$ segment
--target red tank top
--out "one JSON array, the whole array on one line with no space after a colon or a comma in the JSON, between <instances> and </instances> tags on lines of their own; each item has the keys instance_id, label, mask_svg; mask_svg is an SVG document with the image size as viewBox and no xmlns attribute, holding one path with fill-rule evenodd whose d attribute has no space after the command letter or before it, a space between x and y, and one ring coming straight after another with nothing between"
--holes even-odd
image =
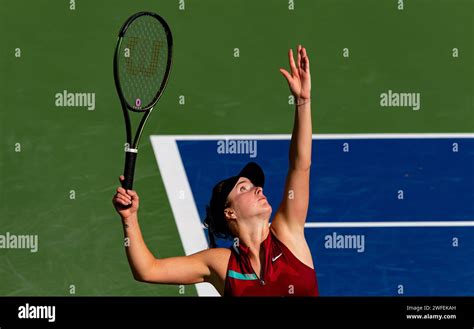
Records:
<instances>
[{"instance_id":1,"label":"red tank top","mask_svg":"<svg viewBox=\"0 0 474 329\"><path fill-rule=\"evenodd\" d=\"M229 259L225 284L225 289L224 296L318 296L318 288L316 274L315 270L306 265L296 258L290 250L280 241L276 237L271 231L263 242L260 247L264 249L265 261L261 265L263 274L261 278L256 274L251 265L250 259L248 255L249 248L244 245L235 246L231 247L231 255Z\"/></svg>"}]
</instances>

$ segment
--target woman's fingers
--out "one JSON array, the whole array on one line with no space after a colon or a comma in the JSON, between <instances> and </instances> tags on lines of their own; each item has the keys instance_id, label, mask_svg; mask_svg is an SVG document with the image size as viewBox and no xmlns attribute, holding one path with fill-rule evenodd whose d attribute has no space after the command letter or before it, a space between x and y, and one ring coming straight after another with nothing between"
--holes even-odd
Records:
<instances>
[{"instance_id":1,"label":"woman's fingers","mask_svg":"<svg viewBox=\"0 0 474 329\"><path fill-rule=\"evenodd\" d=\"M290 49L289 51L289 55L290 67L293 75L298 75L297 67L296 67L293 55L292 49Z\"/></svg>"},{"instance_id":2,"label":"woman's fingers","mask_svg":"<svg viewBox=\"0 0 474 329\"><path fill-rule=\"evenodd\" d=\"M117 193L125 196L130 197L127 193L125 189L121 187L118 187L116 191L117 191Z\"/></svg>"},{"instance_id":3,"label":"woman's fingers","mask_svg":"<svg viewBox=\"0 0 474 329\"><path fill-rule=\"evenodd\" d=\"M307 49L303 48L303 50L302 54L303 52L304 68L305 72L308 72L309 70L309 59L307 55L306 50Z\"/></svg>"},{"instance_id":4,"label":"woman's fingers","mask_svg":"<svg viewBox=\"0 0 474 329\"><path fill-rule=\"evenodd\" d=\"M124 199L117 195L115 195L113 199L114 200L112 200L115 205L127 205L128 203L128 201Z\"/></svg>"},{"instance_id":5,"label":"woman's fingers","mask_svg":"<svg viewBox=\"0 0 474 329\"><path fill-rule=\"evenodd\" d=\"M298 69L301 68L301 56L302 58L301 54L302 50L301 52L301 45L298 45L297 50L297 67Z\"/></svg>"},{"instance_id":6,"label":"woman's fingers","mask_svg":"<svg viewBox=\"0 0 474 329\"><path fill-rule=\"evenodd\" d=\"M280 68L280 71L284 76L287 80L288 83L291 84L292 78L289 72L288 72L284 69Z\"/></svg>"},{"instance_id":7,"label":"woman's fingers","mask_svg":"<svg viewBox=\"0 0 474 329\"><path fill-rule=\"evenodd\" d=\"M300 69L304 71L309 67L309 62L307 57L306 50L302 45L298 45L297 48L297 59L296 64L293 55L292 49L289 50L289 58L290 66L292 73L292 75L297 76L299 76Z\"/></svg>"},{"instance_id":8,"label":"woman's fingers","mask_svg":"<svg viewBox=\"0 0 474 329\"><path fill-rule=\"evenodd\" d=\"M127 190L128 195L130 195L132 199L136 200L139 199L138 194L133 190Z\"/></svg>"},{"instance_id":9,"label":"woman's fingers","mask_svg":"<svg viewBox=\"0 0 474 329\"><path fill-rule=\"evenodd\" d=\"M118 202L124 205L128 205L132 203L132 201L122 196L117 196L116 199Z\"/></svg>"},{"instance_id":10,"label":"woman's fingers","mask_svg":"<svg viewBox=\"0 0 474 329\"><path fill-rule=\"evenodd\" d=\"M120 187L120 188L117 189L116 197L120 199L126 200L127 201L131 201L132 197L126 193L124 189Z\"/></svg>"},{"instance_id":11,"label":"woman's fingers","mask_svg":"<svg viewBox=\"0 0 474 329\"><path fill-rule=\"evenodd\" d=\"M131 199L129 196L118 193L115 196L116 199L121 200L128 202L132 200Z\"/></svg>"}]
</instances>

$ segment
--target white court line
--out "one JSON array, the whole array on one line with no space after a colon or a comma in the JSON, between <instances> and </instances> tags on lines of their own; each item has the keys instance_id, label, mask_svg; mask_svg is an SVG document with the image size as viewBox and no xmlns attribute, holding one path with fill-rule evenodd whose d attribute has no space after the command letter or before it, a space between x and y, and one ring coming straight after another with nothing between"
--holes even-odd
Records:
<instances>
[{"instance_id":1,"label":"white court line","mask_svg":"<svg viewBox=\"0 0 474 329\"><path fill-rule=\"evenodd\" d=\"M393 222L308 222L305 224L305 228L348 228L371 227L459 227L474 226L474 221L406 221L402 221L396 222L397 221Z\"/></svg>"},{"instance_id":2,"label":"white court line","mask_svg":"<svg viewBox=\"0 0 474 329\"><path fill-rule=\"evenodd\" d=\"M336 139L414 139L453 138L474 138L474 133L407 133L405 134L313 134L312 137L317 140ZM172 138L176 140L211 140L240 139L247 140L245 139L275 140L289 140L292 136L289 134L262 134L258 135L254 134L246 135L235 134L235 135L230 134L228 135L165 135L153 136L151 137L168 138Z\"/></svg>"},{"instance_id":3,"label":"white court line","mask_svg":"<svg viewBox=\"0 0 474 329\"><path fill-rule=\"evenodd\" d=\"M203 231L201 222L189 184L181 158L174 138L151 136L151 141L157 162L177 227L185 253L189 255L208 248L208 244ZM209 283L196 284L196 288L199 296L220 296L216 289Z\"/></svg>"},{"instance_id":4,"label":"white court line","mask_svg":"<svg viewBox=\"0 0 474 329\"><path fill-rule=\"evenodd\" d=\"M169 201L186 255L189 255L208 248L208 245L194 199L176 142L178 140L205 140L238 139L269 140L287 140L291 139L291 134L265 134L261 135L167 135L149 136ZM306 228L328 227L431 227L474 226L474 222L469 221L451 222L441 221L439 222L347 222L341 223L321 222L305 223ZM474 133L427 133L425 134L313 134L313 139L401 139L414 138L418 139L427 138L474 138ZM206 282L195 285L199 296L220 296L214 287ZM181 192L185 198L179 198Z\"/></svg>"}]
</instances>

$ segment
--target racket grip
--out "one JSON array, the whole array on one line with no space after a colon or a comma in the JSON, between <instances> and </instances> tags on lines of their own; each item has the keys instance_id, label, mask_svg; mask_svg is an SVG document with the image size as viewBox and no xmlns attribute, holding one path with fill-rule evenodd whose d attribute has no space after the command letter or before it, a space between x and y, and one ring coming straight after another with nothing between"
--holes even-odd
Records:
<instances>
[{"instance_id":1,"label":"racket grip","mask_svg":"<svg viewBox=\"0 0 474 329\"><path fill-rule=\"evenodd\" d=\"M134 172L137 154L136 152L131 152L127 151L126 153L125 162L124 175L124 179L122 182L122 187L127 190L129 190L133 189Z\"/></svg>"}]
</instances>

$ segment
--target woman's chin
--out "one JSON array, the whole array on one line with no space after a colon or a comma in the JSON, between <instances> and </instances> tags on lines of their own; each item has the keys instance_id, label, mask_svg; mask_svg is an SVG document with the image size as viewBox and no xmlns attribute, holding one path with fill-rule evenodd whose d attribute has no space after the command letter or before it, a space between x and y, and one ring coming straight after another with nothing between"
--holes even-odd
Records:
<instances>
[{"instance_id":1,"label":"woman's chin","mask_svg":"<svg viewBox=\"0 0 474 329\"><path fill-rule=\"evenodd\" d=\"M262 203L261 207L266 210L268 210L271 214L272 209L271 205L265 200L265 203L262 202Z\"/></svg>"}]
</instances>

